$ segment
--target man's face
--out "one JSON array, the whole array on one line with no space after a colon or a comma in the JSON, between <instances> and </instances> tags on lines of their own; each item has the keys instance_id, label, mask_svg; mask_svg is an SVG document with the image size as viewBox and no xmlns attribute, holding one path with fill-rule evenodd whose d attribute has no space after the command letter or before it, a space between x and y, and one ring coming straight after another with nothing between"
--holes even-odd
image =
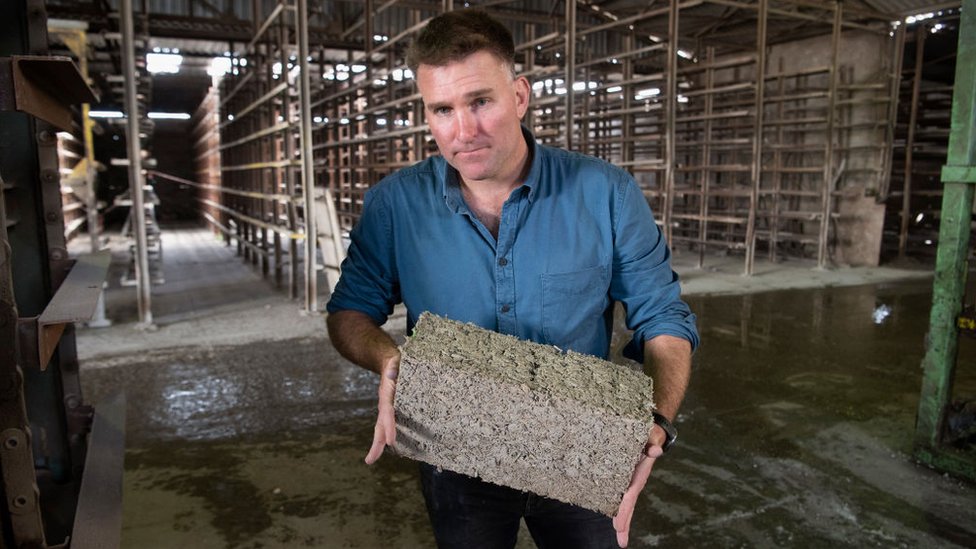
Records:
<instances>
[{"instance_id":1,"label":"man's face","mask_svg":"<svg viewBox=\"0 0 976 549\"><path fill-rule=\"evenodd\" d=\"M510 70L506 64L487 51L479 51L461 60L444 66L420 65L417 71L417 84L423 99L427 122L442 155L458 171L465 182L512 183L520 174L527 155L527 148L520 129L520 120L527 110L530 86L524 77L513 79Z\"/></svg>"}]
</instances>

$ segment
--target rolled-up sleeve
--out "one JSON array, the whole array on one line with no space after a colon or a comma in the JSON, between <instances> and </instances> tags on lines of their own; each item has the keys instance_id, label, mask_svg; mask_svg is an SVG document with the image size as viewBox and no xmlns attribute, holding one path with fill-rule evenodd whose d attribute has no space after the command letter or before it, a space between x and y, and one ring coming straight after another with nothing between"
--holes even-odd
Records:
<instances>
[{"instance_id":1,"label":"rolled-up sleeve","mask_svg":"<svg viewBox=\"0 0 976 549\"><path fill-rule=\"evenodd\" d=\"M689 341L694 349L699 345L699 336L696 326L696 317L681 299L678 275L673 271L670 262L670 251L662 233L655 223L649 205L634 181L629 176L618 196L615 207L613 268L610 291L610 297L625 306L627 327L634 332L633 338L624 349L624 356L643 363L643 342L660 335L669 335L683 338Z\"/></svg>"},{"instance_id":2,"label":"rolled-up sleeve","mask_svg":"<svg viewBox=\"0 0 976 549\"><path fill-rule=\"evenodd\" d=\"M340 279L326 307L329 313L344 310L355 310L367 314L379 325L383 324L392 312L394 306L401 301L395 257L394 237L392 229L392 211L383 185L379 185L366 192L362 216L349 235L351 240L346 259L342 262Z\"/></svg>"}]
</instances>

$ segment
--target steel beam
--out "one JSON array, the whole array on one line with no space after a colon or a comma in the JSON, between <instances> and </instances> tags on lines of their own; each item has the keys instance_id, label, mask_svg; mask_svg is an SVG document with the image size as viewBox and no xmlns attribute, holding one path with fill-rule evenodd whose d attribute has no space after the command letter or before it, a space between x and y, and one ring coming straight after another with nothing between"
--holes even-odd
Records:
<instances>
[{"instance_id":1,"label":"steel beam","mask_svg":"<svg viewBox=\"0 0 976 549\"><path fill-rule=\"evenodd\" d=\"M961 175L973 174L976 169L976 0L964 0L961 15L952 111L952 119L947 158L948 175L943 173L944 189L932 305L926 353L922 363L923 378L915 431L916 458L956 474L976 479L976 455L961 455L943 446L947 433L947 410L951 399L958 349L957 319L961 312L965 295L975 184L971 177L952 177L953 173Z\"/></svg>"},{"instance_id":2,"label":"steel beam","mask_svg":"<svg viewBox=\"0 0 976 549\"><path fill-rule=\"evenodd\" d=\"M71 539L71 549L99 549L118 548L121 542L123 482L125 444L125 393L116 393L99 403L94 414L89 439L89 451L84 470Z\"/></svg>"},{"instance_id":3,"label":"steel beam","mask_svg":"<svg viewBox=\"0 0 976 549\"><path fill-rule=\"evenodd\" d=\"M658 184L664 193L664 203L662 216L665 238L670 244L672 240L672 222L675 182L676 152L677 84L678 64L677 59L680 0L670 0L668 12L668 37L666 59L665 122L664 179L663 185Z\"/></svg>"},{"instance_id":4,"label":"steel beam","mask_svg":"<svg viewBox=\"0 0 976 549\"><path fill-rule=\"evenodd\" d=\"M842 29L843 5L835 1L833 5L834 12L833 23L833 30L831 36L831 60L829 72L829 85L824 142L824 159L817 263L819 268L825 268L829 260L828 253L828 247L829 229L833 204L833 185L835 176L833 166L834 148L835 107L837 100L839 69L839 46Z\"/></svg>"},{"instance_id":5,"label":"steel beam","mask_svg":"<svg viewBox=\"0 0 976 549\"><path fill-rule=\"evenodd\" d=\"M129 189L132 201L133 230L136 242L136 251L135 272L137 284L137 299L139 320L142 325L152 325L151 296L151 284L149 270L144 202L144 183L141 161L140 116L138 104L136 85L137 72L135 62L132 0L122 0L121 10L123 59L125 82L125 100L127 115L127 143L129 162Z\"/></svg>"},{"instance_id":6,"label":"steel beam","mask_svg":"<svg viewBox=\"0 0 976 549\"><path fill-rule=\"evenodd\" d=\"M916 28L915 41L916 54L912 87L912 94L907 136L904 151L905 160L904 165L904 176L902 194L902 204L900 215L898 257L903 259L906 255L911 207L913 162L915 138L918 122L918 115L924 59L925 42L929 27L923 23Z\"/></svg>"},{"instance_id":7,"label":"steel beam","mask_svg":"<svg viewBox=\"0 0 976 549\"><path fill-rule=\"evenodd\" d=\"M566 31L565 38L565 87L566 91L565 106L565 140L564 145L567 150L573 150L574 141L575 98L574 83L575 85L576 42L577 32L576 28L577 0L568 0L564 3L566 7L565 18ZM579 128L583 131L583 125L582 120Z\"/></svg>"},{"instance_id":8,"label":"steel beam","mask_svg":"<svg viewBox=\"0 0 976 549\"><path fill-rule=\"evenodd\" d=\"M310 313L318 311L317 296L317 243L314 211L315 207L314 195L315 173L313 163L313 156L311 98L310 69L309 65L308 4L307 0L297 0L297 20L299 49L298 58L300 69L300 90L299 94L300 104L301 141L303 214L305 226L304 254L305 268L305 310Z\"/></svg>"},{"instance_id":9,"label":"steel beam","mask_svg":"<svg viewBox=\"0 0 976 549\"><path fill-rule=\"evenodd\" d=\"M759 193L762 176L762 166L765 95L766 50L768 6L768 0L759 0L759 6L757 16L756 56L755 73L755 104L754 109L751 178L750 208L747 221L746 240L745 275L751 276L754 272L756 240L756 220L759 203ZM831 139L828 129L827 141Z\"/></svg>"}]
</instances>

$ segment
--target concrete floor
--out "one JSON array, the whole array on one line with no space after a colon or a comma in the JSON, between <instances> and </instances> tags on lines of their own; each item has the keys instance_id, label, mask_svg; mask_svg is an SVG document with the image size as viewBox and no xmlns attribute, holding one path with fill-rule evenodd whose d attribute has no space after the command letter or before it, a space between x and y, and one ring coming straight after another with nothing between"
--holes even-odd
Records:
<instances>
[{"instance_id":1,"label":"concrete floor","mask_svg":"<svg viewBox=\"0 0 976 549\"><path fill-rule=\"evenodd\" d=\"M814 270L802 262L757 265L757 277L741 278L741 260L710 258L706 269L694 269L693 258L678 255L675 262L699 319L704 343L695 357L694 377L678 423L681 444L659 464L639 503L632 531L632 547L976 547L976 486L913 464L910 451L931 290L930 273L887 269ZM362 463L371 438L375 401L375 377L340 359L328 343L320 315L307 315L203 230L164 230L166 284L154 289L155 330L134 326L134 289L118 288L115 274L106 300L113 327L77 331L86 400L96 403L114 390L125 389L128 400L123 545L131 548L214 547L433 547L433 542L419 490L415 463L387 455L371 468ZM976 340L962 340L955 395L976 397ZM877 324L873 315L881 304L892 310ZM394 333L402 333L402 314L389 323ZM782 290L808 284L835 287ZM527 534L520 537L520 547L532 547Z\"/></svg>"}]
</instances>

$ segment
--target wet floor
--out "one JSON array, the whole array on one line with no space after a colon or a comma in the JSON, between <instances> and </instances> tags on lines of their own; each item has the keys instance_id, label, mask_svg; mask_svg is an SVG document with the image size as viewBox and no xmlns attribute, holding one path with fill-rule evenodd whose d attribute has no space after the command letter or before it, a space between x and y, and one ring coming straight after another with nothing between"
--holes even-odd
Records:
<instances>
[{"instance_id":1,"label":"wet floor","mask_svg":"<svg viewBox=\"0 0 976 549\"><path fill-rule=\"evenodd\" d=\"M120 322L104 330L78 330L85 400L95 403L120 387L128 398L123 543L126 548L433 547L433 540L421 498L415 463L387 455L371 468L361 462L371 441L376 378L339 358L325 337L323 319L298 313L299 305L286 300L204 231L165 231L168 287L155 290L158 330L145 332ZM932 284L925 280L841 288L794 290L733 296L687 298L700 320L703 344L695 356L693 381L677 423L680 444L659 463L639 503L632 530L632 547L976 547L976 486L914 464L910 454ZM976 398L976 339L962 339L954 394ZM131 292L114 284L106 300L111 318L131 317ZM524 531L518 547L533 546Z\"/></svg>"},{"instance_id":2,"label":"wet floor","mask_svg":"<svg viewBox=\"0 0 976 549\"><path fill-rule=\"evenodd\" d=\"M634 547L976 547L976 487L913 464L910 452L930 294L929 283L910 283L688 299L699 318L704 343L695 357L694 379L677 423L681 444L658 465L638 507L631 538ZM370 440L376 379L338 357L324 337L258 342L230 347L196 346L98 358L84 376L87 397L94 401L118 387L125 388L129 400L123 543L127 547L427 547L433 544L419 492L415 464L386 455L374 468L361 463ZM976 397L976 340L962 340L956 394ZM891 314L875 323L878 305L888 306Z\"/></svg>"}]
</instances>

